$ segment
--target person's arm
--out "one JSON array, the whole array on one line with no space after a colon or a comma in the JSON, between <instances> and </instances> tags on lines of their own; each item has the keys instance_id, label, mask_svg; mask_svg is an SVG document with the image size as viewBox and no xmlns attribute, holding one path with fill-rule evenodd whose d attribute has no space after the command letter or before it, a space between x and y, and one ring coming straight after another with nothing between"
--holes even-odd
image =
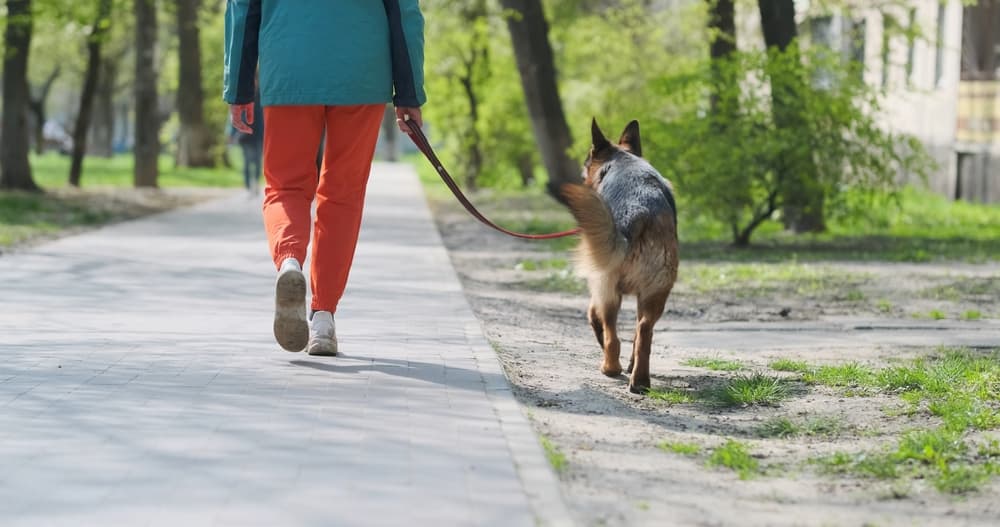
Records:
<instances>
[{"instance_id":1,"label":"person's arm","mask_svg":"<svg viewBox=\"0 0 1000 527\"><path fill-rule=\"evenodd\" d=\"M392 67L394 90L393 102L396 108L397 119L400 121L406 118L415 119L418 124L422 124L420 108L426 101L426 95L424 89L424 19L420 9L418 0L383 0L389 24L391 43ZM405 133L408 129L400 122L400 127Z\"/></svg>"},{"instance_id":2,"label":"person's arm","mask_svg":"<svg viewBox=\"0 0 1000 527\"><path fill-rule=\"evenodd\" d=\"M245 133L252 132L247 124L254 122L254 102L255 80L258 58L258 39L261 20L261 0L228 0L226 10L225 33L224 86L223 99L231 105L232 122L237 129Z\"/></svg>"}]
</instances>

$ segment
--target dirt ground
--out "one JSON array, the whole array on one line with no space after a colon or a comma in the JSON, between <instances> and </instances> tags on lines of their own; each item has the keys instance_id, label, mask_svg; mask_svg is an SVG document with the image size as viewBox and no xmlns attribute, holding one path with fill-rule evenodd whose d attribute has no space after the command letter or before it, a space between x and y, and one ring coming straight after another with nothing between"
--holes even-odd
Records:
<instances>
[{"instance_id":1,"label":"dirt ground","mask_svg":"<svg viewBox=\"0 0 1000 527\"><path fill-rule=\"evenodd\" d=\"M719 409L696 403L672 404L628 393L626 378L607 378L599 373L600 350L586 320L587 292L573 276L566 250L547 244L506 238L479 225L450 199L433 198L431 207L468 299L500 357L508 377L537 430L566 461L559 473L565 500L581 525L1000 525L1000 478L995 478L978 491L959 497L943 494L926 481L891 482L822 473L807 461L839 451L856 452L894 444L905 430L938 425L927 412L906 413L894 395L851 397L834 388L802 384L792 396L776 406ZM821 262L805 264L727 264L684 260L683 247L680 279L653 336L653 389L702 389L734 374L681 364L695 358L736 359L746 371L770 372L768 364L778 358L829 364L855 360L876 366L932 352L932 348L893 341L894 330L938 338L981 336L987 349L1000 326L1000 266L994 264ZM731 437L746 444L765 471L744 481L732 470L707 467L705 455L685 456L658 447L663 442L698 444L703 450L718 447ZM766 420L782 416L794 420L821 418L835 424L835 432L787 438L762 438L754 431ZM620 325L623 351L630 349L635 310L628 298ZM771 330L784 336L780 346L769 344ZM509 221L502 208L487 212Z\"/></svg>"}]
</instances>

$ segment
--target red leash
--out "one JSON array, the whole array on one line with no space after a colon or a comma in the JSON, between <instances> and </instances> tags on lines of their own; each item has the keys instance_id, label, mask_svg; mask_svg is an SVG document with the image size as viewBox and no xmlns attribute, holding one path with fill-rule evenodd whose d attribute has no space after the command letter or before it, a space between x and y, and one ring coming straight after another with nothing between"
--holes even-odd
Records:
<instances>
[{"instance_id":1,"label":"red leash","mask_svg":"<svg viewBox=\"0 0 1000 527\"><path fill-rule=\"evenodd\" d=\"M432 165L454 195L470 214L484 224L498 231L513 237L536 240L552 239L574 235L580 232L580 228L559 232L543 234L528 234L511 231L500 226L491 221L478 211L463 193L455 181L443 166L420 127L414 120L406 118L405 122L410 130L409 137Z\"/></svg>"}]
</instances>

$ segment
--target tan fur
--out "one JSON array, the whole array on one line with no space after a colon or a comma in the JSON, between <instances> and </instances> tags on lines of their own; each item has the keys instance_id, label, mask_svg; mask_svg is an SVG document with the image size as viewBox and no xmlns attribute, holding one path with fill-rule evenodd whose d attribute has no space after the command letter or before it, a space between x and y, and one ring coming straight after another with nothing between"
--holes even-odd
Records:
<instances>
[{"instance_id":1,"label":"tan fur","mask_svg":"<svg viewBox=\"0 0 1000 527\"><path fill-rule=\"evenodd\" d=\"M664 311L665 305L676 279L679 262L677 232L672 212L665 212L653 217L645 218L630 236L630 242L616 230L609 205L596 190L600 182L597 177L603 163L599 153L592 149L586 168L585 184L566 184L561 187L562 194L582 230L581 242L576 253L578 271L587 281L591 296L588 319L605 354L601 371L608 376L621 375L620 344L617 334L617 319L623 295L637 296L638 317L634 345L628 370L631 374L629 385L631 391L642 394L650 387L649 364L653 327ZM631 123L615 148L630 151L630 146L638 147L638 123ZM595 136L600 132L594 124Z\"/></svg>"}]
</instances>

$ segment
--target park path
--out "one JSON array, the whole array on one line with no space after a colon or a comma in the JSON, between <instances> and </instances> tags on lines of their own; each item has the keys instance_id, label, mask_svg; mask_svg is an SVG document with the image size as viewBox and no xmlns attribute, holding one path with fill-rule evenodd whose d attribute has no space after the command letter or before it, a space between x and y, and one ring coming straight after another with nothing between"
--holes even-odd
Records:
<instances>
[{"instance_id":1,"label":"park path","mask_svg":"<svg viewBox=\"0 0 1000 527\"><path fill-rule=\"evenodd\" d=\"M337 319L343 357L321 359L279 350L270 333L274 270L267 255L257 200L240 195L67 238L0 258L0 525L196 526L565 525L568 517L556 478L463 294L411 168L383 163L373 171L362 236L350 284Z\"/></svg>"}]
</instances>

